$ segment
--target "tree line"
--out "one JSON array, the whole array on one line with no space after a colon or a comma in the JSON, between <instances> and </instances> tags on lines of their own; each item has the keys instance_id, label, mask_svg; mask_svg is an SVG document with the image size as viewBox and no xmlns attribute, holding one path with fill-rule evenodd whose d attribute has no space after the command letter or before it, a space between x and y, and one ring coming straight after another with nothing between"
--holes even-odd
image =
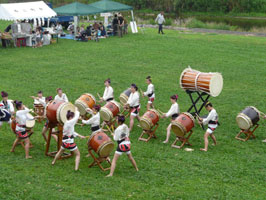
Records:
<instances>
[{"instance_id":1,"label":"tree line","mask_svg":"<svg viewBox=\"0 0 266 200\"><path fill-rule=\"evenodd\" d=\"M161 10L167 12L173 12L177 13L182 12L220 12L227 13L232 12L241 13L258 12L262 13L266 12L266 0L113 0L115 1L127 4L133 6L136 10L145 9L149 9L157 11ZM74 0L47 0L53 3L54 6L58 6L73 2ZM35 0L0 0L0 3L22 2L33 1ZM92 3L98 0L76 0L82 3Z\"/></svg>"}]
</instances>

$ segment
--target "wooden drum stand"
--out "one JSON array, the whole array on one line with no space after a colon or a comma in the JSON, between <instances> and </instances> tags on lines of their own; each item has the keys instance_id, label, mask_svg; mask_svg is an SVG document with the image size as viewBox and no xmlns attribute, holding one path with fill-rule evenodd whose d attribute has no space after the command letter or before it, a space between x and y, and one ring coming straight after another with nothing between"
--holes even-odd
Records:
<instances>
[{"instance_id":1,"label":"wooden drum stand","mask_svg":"<svg viewBox=\"0 0 266 200\"><path fill-rule=\"evenodd\" d=\"M259 124L256 124L253 128L252 130L252 127L247 130L242 130L241 128L241 131L237 134L235 138L242 141L246 141L250 139L249 138L252 136L254 140L256 138L254 134L255 130L258 128ZM240 136L243 132L247 137L245 139L241 138L240 137Z\"/></svg>"},{"instance_id":2,"label":"wooden drum stand","mask_svg":"<svg viewBox=\"0 0 266 200\"><path fill-rule=\"evenodd\" d=\"M105 171L110 170L111 167L111 161L108 155L108 157L96 157L93 153L93 149L89 147L88 151L91 156L92 157L94 161L88 166L90 168L94 166L98 165L102 171ZM103 161L104 162L106 161L110 166L110 167L104 168L102 165Z\"/></svg>"},{"instance_id":3,"label":"wooden drum stand","mask_svg":"<svg viewBox=\"0 0 266 200\"><path fill-rule=\"evenodd\" d=\"M143 141L148 142L151 138L155 138L156 140L157 136L156 137L155 133L159 125L157 122L155 126L154 126L149 130L144 130L143 128L143 131L139 138L138 139L139 141ZM148 138L144 138L143 136L147 134L148 136Z\"/></svg>"},{"instance_id":4,"label":"wooden drum stand","mask_svg":"<svg viewBox=\"0 0 266 200\"><path fill-rule=\"evenodd\" d=\"M189 143L189 139L193 132L192 130L190 131L182 137L179 137L177 136L175 141L174 142L171 146L171 147L180 149L186 144L190 146L193 146ZM178 147L176 144L179 140L181 143L180 147L179 145ZM187 134L187 138L186 136Z\"/></svg>"},{"instance_id":5,"label":"wooden drum stand","mask_svg":"<svg viewBox=\"0 0 266 200\"><path fill-rule=\"evenodd\" d=\"M45 154L46 156L55 157L55 156L60 149L62 144L63 132L63 126L60 124L54 124L48 123L48 130L49 130L47 142L46 147ZM51 152L49 152L51 137L52 134L56 134L58 136L57 141L57 151ZM72 156L74 154L70 153L66 153L64 152L60 157L59 159L68 158ZM53 128L57 127L56 126L58 127L58 131L54 132L53 133Z\"/></svg>"}]
</instances>

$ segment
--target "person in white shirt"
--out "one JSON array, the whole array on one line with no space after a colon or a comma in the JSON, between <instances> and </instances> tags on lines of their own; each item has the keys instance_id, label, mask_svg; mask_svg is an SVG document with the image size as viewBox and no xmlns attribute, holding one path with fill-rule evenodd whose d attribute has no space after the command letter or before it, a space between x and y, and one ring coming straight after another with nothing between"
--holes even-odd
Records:
<instances>
[{"instance_id":1,"label":"person in white shirt","mask_svg":"<svg viewBox=\"0 0 266 200\"><path fill-rule=\"evenodd\" d=\"M21 101L15 101L16 109L17 107L16 118L16 128L15 130L16 134L16 138L14 142L12 147L11 152L14 152L15 148L19 142L20 143L23 140L25 143L25 149L26 159L32 158L29 154L30 141L29 136L30 136L26 129L26 122L27 120L31 120L27 114L32 110L30 110L23 105Z\"/></svg>"},{"instance_id":2,"label":"person in white shirt","mask_svg":"<svg viewBox=\"0 0 266 200\"><path fill-rule=\"evenodd\" d=\"M208 123L208 128L206 132L205 131L204 140L205 145L204 148L199 149L202 151L207 151L208 149L208 143L209 143L208 139L209 135L212 139L215 145L217 144L216 139L214 135L215 134L213 134L219 123L218 122L218 115L215 109L213 108L212 103L208 102L205 106L206 109L209 113L207 117L208 118L198 118L200 124L207 125Z\"/></svg>"},{"instance_id":3,"label":"person in white shirt","mask_svg":"<svg viewBox=\"0 0 266 200\"><path fill-rule=\"evenodd\" d=\"M172 95L170 98L172 104L171 107L167 113L163 114L162 118L171 117L172 121L174 121L178 116L180 112L179 106L177 102L178 96L179 95ZM170 136L171 132L171 128L172 124L171 122L167 128L166 140L162 143L168 143Z\"/></svg>"},{"instance_id":4,"label":"person in white shirt","mask_svg":"<svg viewBox=\"0 0 266 200\"><path fill-rule=\"evenodd\" d=\"M62 145L60 149L57 153L53 161L52 160L52 165L54 165L56 161L66 149L67 149L74 153L76 157L75 160L75 170L77 171L79 167L80 159L80 153L78 148L74 141L74 137L78 137L77 136L83 139L87 138L75 132L74 127L77 122L79 118L80 114L77 108L75 110L75 113L70 111L70 109L67 113L66 118L67 116L67 120L65 123L63 127L63 134Z\"/></svg>"},{"instance_id":5,"label":"person in white shirt","mask_svg":"<svg viewBox=\"0 0 266 200\"><path fill-rule=\"evenodd\" d=\"M108 77L108 79L104 81L105 87L106 85L105 90L103 95L104 96L100 98L100 102L106 101L107 102L114 100L113 89L110 84L111 84L111 81Z\"/></svg>"},{"instance_id":6,"label":"person in white shirt","mask_svg":"<svg viewBox=\"0 0 266 200\"><path fill-rule=\"evenodd\" d=\"M151 109L149 108L154 108L153 103L153 102L155 99L155 92L154 85L152 83L151 76L147 76L149 77L146 77L146 83L148 84L147 91L143 93L143 97L146 96L148 97L147 110Z\"/></svg>"},{"instance_id":7,"label":"person in white shirt","mask_svg":"<svg viewBox=\"0 0 266 200\"><path fill-rule=\"evenodd\" d=\"M140 104L138 88L135 84L131 84L131 93L129 97L126 105L125 106L125 107L127 110L129 106L131 110L129 111L131 112L130 117L130 132L133 128L134 124L134 120L136 117L138 121L140 120L139 113L140 108Z\"/></svg>"},{"instance_id":8,"label":"person in white shirt","mask_svg":"<svg viewBox=\"0 0 266 200\"><path fill-rule=\"evenodd\" d=\"M0 116L0 129L1 127L3 123L4 122L8 122L6 123L11 124L12 121L11 118L14 114L15 113L14 110L13 101L8 99L8 93L4 91L2 91L1 94L2 97L2 101L0 103L0 107L1 111Z\"/></svg>"},{"instance_id":9,"label":"person in white shirt","mask_svg":"<svg viewBox=\"0 0 266 200\"><path fill-rule=\"evenodd\" d=\"M40 91L37 93L37 97L33 96L30 97L33 99L34 99L34 105L36 105L43 104L39 101L42 100L40 101L45 102L45 97L43 97L43 95L42 91Z\"/></svg>"},{"instance_id":10,"label":"person in white shirt","mask_svg":"<svg viewBox=\"0 0 266 200\"><path fill-rule=\"evenodd\" d=\"M136 163L131 153L131 148L130 144L129 135L130 132L126 124L124 124L125 120L125 117L123 116L118 116L117 122L118 124L118 126L115 131L113 135L113 139L118 143L117 149L115 152L114 157L112 161L111 168L109 175L106 176L109 177L113 176L114 171L116 167L116 163L119 157L124 153L126 153L129 159L136 170L137 172L138 170L138 168Z\"/></svg>"},{"instance_id":11,"label":"person in white shirt","mask_svg":"<svg viewBox=\"0 0 266 200\"><path fill-rule=\"evenodd\" d=\"M57 91L57 95L55 96L55 100L61 100L67 102L68 102L68 99L66 94L64 93L63 92L61 88L58 88Z\"/></svg>"},{"instance_id":12,"label":"person in white shirt","mask_svg":"<svg viewBox=\"0 0 266 200\"><path fill-rule=\"evenodd\" d=\"M92 133L96 132L100 130L100 115L99 110L100 112L101 106L99 105L94 105L92 109L88 108L87 111L93 116L88 120L82 120L82 123L87 125L91 125L91 131Z\"/></svg>"},{"instance_id":13,"label":"person in white shirt","mask_svg":"<svg viewBox=\"0 0 266 200\"><path fill-rule=\"evenodd\" d=\"M163 31L163 23L165 22L164 13L165 12L162 12L158 14L156 20L155 18L155 22L158 22L159 27L158 31L159 35L160 33L164 34Z\"/></svg>"}]
</instances>

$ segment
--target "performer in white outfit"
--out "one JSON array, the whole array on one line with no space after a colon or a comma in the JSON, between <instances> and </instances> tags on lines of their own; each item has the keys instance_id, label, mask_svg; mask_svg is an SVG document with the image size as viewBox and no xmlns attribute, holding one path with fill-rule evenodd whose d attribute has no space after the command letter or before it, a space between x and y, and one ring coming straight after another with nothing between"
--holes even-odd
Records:
<instances>
[{"instance_id":1,"label":"performer in white outfit","mask_svg":"<svg viewBox=\"0 0 266 200\"><path fill-rule=\"evenodd\" d=\"M205 106L206 109L209 113L207 117L208 118L198 118L200 124L207 125L208 123L208 128L206 132L205 131L204 139L205 147L200 149L202 151L207 151L208 149L208 143L209 143L208 139L209 135L212 139L215 145L217 144L216 139L214 135L214 132L217 127L219 123L218 122L218 115L215 109L213 108L212 103L208 102Z\"/></svg>"},{"instance_id":2,"label":"performer in white outfit","mask_svg":"<svg viewBox=\"0 0 266 200\"><path fill-rule=\"evenodd\" d=\"M100 98L100 102L106 101L107 102L114 100L114 96L113 91L114 93L113 89L110 84L111 84L111 81L108 77L108 79L104 81L105 87L106 85L105 90L103 95L104 96Z\"/></svg>"},{"instance_id":3,"label":"performer in white outfit","mask_svg":"<svg viewBox=\"0 0 266 200\"><path fill-rule=\"evenodd\" d=\"M1 127L3 123L3 122L7 122L7 123L11 124L11 118L14 114L14 107L12 101L13 100L8 100L8 93L4 91L1 92L2 100L0 103L0 129Z\"/></svg>"},{"instance_id":4,"label":"performer in white outfit","mask_svg":"<svg viewBox=\"0 0 266 200\"><path fill-rule=\"evenodd\" d=\"M68 102L68 99L66 94L64 93L63 92L61 88L58 88L57 91L57 95L55 96L55 100L61 100L67 102Z\"/></svg>"},{"instance_id":5,"label":"performer in white outfit","mask_svg":"<svg viewBox=\"0 0 266 200\"><path fill-rule=\"evenodd\" d=\"M100 130L100 113L99 113L101 106L99 105L94 105L92 109L88 108L87 111L93 116L88 120L82 120L82 123L87 125L91 125L91 131L92 133L97 132Z\"/></svg>"},{"instance_id":6,"label":"performer in white outfit","mask_svg":"<svg viewBox=\"0 0 266 200\"><path fill-rule=\"evenodd\" d=\"M112 161L110 173L107 177L113 176L114 171L116 167L116 163L119 157L124 153L126 153L133 166L135 167L136 171L138 171L138 169L135 161L132 155L130 149L131 151L129 136L129 130L126 124L124 124L125 120L125 117L123 116L118 116L117 122L119 126L116 129L113 135L113 139L118 143L117 149L115 152L114 157Z\"/></svg>"},{"instance_id":7,"label":"performer in white outfit","mask_svg":"<svg viewBox=\"0 0 266 200\"><path fill-rule=\"evenodd\" d=\"M75 132L74 127L77 122L79 118L80 114L77 108L75 109L75 113L70 111L71 110L68 111L66 116L67 118L67 120L64 125L63 130L63 135L62 144L61 148L56 155L52 163L52 165L54 165L56 161L66 149L67 149L74 153L76 157L75 160L75 170L77 171L79 167L80 159L80 153L78 148L74 141L74 137L78 137L77 136L83 139L85 139L85 137Z\"/></svg>"},{"instance_id":8,"label":"performer in white outfit","mask_svg":"<svg viewBox=\"0 0 266 200\"><path fill-rule=\"evenodd\" d=\"M134 124L134 118L137 118L138 122L140 119L139 114L140 106L140 102L138 88L135 84L131 84L131 93L129 97L126 106L125 104L125 108L128 108L129 106L131 114L130 115L130 132L133 128Z\"/></svg>"},{"instance_id":9,"label":"performer in white outfit","mask_svg":"<svg viewBox=\"0 0 266 200\"><path fill-rule=\"evenodd\" d=\"M33 96L30 97L33 99L34 99L34 105L36 105L43 104L39 101L45 102L45 97L43 97L43 95L42 91L40 91L37 93L37 97Z\"/></svg>"},{"instance_id":10,"label":"performer in white outfit","mask_svg":"<svg viewBox=\"0 0 266 200\"><path fill-rule=\"evenodd\" d=\"M26 159L31 158L33 157L29 156L29 151L30 141L29 136L30 136L26 129L26 122L27 120L31 120L27 114L32 110L30 110L23 105L21 101L15 101L16 106L17 110L16 115L16 130L15 128L16 136L17 136L14 142L12 147L11 152L14 152L15 148L20 141L21 143L22 139L25 143L25 149Z\"/></svg>"},{"instance_id":11,"label":"performer in white outfit","mask_svg":"<svg viewBox=\"0 0 266 200\"><path fill-rule=\"evenodd\" d=\"M149 76L147 77L146 78L146 83L148 84L147 91L143 93L143 96L147 96L148 97L147 110L150 110L148 109L155 107L153 106L153 102L155 99L155 92L154 85L152 83L151 77Z\"/></svg>"},{"instance_id":12,"label":"performer in white outfit","mask_svg":"<svg viewBox=\"0 0 266 200\"><path fill-rule=\"evenodd\" d=\"M171 117L171 121L175 120L178 116L180 112L179 106L177 102L178 96L179 95L172 95L170 98L172 104L171 107L167 113L162 116L162 118ZM172 123L171 122L167 128L167 132L166 139L163 143L168 143L170 136Z\"/></svg>"}]
</instances>

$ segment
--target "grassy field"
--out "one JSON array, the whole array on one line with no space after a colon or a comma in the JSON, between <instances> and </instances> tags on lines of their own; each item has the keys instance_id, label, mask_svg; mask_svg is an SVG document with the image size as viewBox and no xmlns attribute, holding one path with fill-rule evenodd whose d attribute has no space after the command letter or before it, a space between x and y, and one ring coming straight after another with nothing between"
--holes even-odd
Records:
<instances>
[{"instance_id":1,"label":"grassy field","mask_svg":"<svg viewBox=\"0 0 266 200\"><path fill-rule=\"evenodd\" d=\"M119 160L113 178L105 178L108 172L102 172L98 167L88 168L91 158L86 158L87 151L86 140L76 139L81 155L80 171L74 173L74 159L59 160L55 166L51 166L52 158L44 156L44 141L41 135L42 124L37 124L34 129L35 134L30 138L34 146L29 153L34 157L30 160L25 159L24 150L21 146L17 147L15 153L9 152L15 137L6 123L0 131L0 172L0 199L156 199L266 199L266 193L266 144L260 141L266 138L265 121L261 120L261 125L255 133L257 139L244 142L233 139L239 130L235 120L237 114L247 106L252 105L265 112L266 38L208 34L197 34L165 30L166 35L158 35L156 30L148 28L144 34L128 35L123 38L115 38L103 39L99 43L91 42L84 43L60 39L59 43L37 49L29 48L16 48L0 49L0 67L1 71L0 84L0 90L8 91L10 98L22 100L27 106L32 107L32 99L28 98L39 90L43 90L45 95L55 95L57 87L62 87L73 103L82 93L87 92L94 94L103 92L104 88L103 82L106 78L111 77L116 99L132 83L136 83L141 89L146 89L145 77L151 74L156 90L156 97L155 106L166 112L171 105L169 96L176 93L180 96L178 102L182 111L186 111L190 105L189 96L179 87L179 77L182 71L189 65L193 68L205 72L221 72L224 79L224 87L220 96L211 99L219 115L221 125L215 132L218 143L217 147L210 146L208 152L198 151L203 145L203 130L197 125L191 138L193 153L169 147L175 138L173 133L169 144L161 144L165 137L169 119L162 119L157 133L158 139L146 143L137 141L142 130L136 126L131 133L132 151L140 171L136 172L124 154ZM84 135L90 135L89 127L76 127L76 131ZM146 99L141 99L142 106L141 114L145 113Z\"/></svg>"}]
</instances>

